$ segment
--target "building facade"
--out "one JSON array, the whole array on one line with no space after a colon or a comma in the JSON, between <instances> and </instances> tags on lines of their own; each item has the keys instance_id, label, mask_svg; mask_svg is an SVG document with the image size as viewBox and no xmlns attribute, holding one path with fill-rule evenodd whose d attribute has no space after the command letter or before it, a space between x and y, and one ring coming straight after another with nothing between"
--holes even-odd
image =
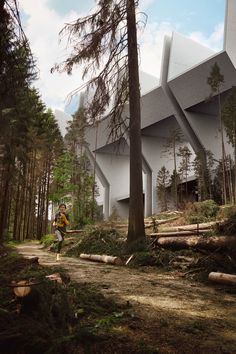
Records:
<instances>
[{"instance_id":1,"label":"building facade","mask_svg":"<svg viewBox=\"0 0 236 354\"><path fill-rule=\"evenodd\" d=\"M233 86L236 86L236 0L226 0L224 39L223 50L217 53L177 33L165 37L163 52L160 82L156 87L141 95L141 122L142 144L143 174L143 184L145 216L150 216L158 211L158 203L156 189L156 180L158 172L164 165L169 171L173 171L173 159L164 154L164 147L173 130L180 129L183 135L183 144L188 146L192 153L192 158L203 149L212 151L216 160L221 159L221 152L218 108L217 99L213 97L210 102L205 99L210 96L211 90L207 82L212 66L217 63L224 78L224 82L221 86L220 90L222 102L226 98ZM96 174L100 195L97 202L103 207L104 218L108 218L115 209L119 216L123 218L128 217L129 199L129 140L127 135L118 141L107 144L108 132L107 128L109 117L105 117L97 126L88 128L86 132L87 152L92 164L96 164ZM226 143L226 154L232 154L232 147ZM193 172L189 177L194 180Z\"/></svg>"}]
</instances>

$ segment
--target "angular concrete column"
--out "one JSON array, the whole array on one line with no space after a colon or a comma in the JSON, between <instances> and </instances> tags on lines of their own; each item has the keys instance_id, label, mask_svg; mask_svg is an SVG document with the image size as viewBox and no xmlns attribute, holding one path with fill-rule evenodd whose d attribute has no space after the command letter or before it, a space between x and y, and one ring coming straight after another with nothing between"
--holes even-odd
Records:
<instances>
[{"instance_id":1,"label":"angular concrete column","mask_svg":"<svg viewBox=\"0 0 236 354\"><path fill-rule=\"evenodd\" d=\"M203 151L203 147L201 143L189 123L179 103L170 88L168 84L168 73L170 58L171 43L171 39L169 36L165 36L164 42L162 62L162 73L160 81L164 92L169 98L172 104L174 112L175 117L185 136L186 136L195 152Z\"/></svg>"},{"instance_id":2,"label":"angular concrete column","mask_svg":"<svg viewBox=\"0 0 236 354\"><path fill-rule=\"evenodd\" d=\"M104 204L103 202L104 209L103 211L105 220L106 218L107 220L109 216L110 196L110 185L100 167L95 159L94 155L92 153L89 149L87 145L85 148L85 150L86 152L90 162L93 167L95 163L95 173L104 188Z\"/></svg>"},{"instance_id":3,"label":"angular concrete column","mask_svg":"<svg viewBox=\"0 0 236 354\"><path fill-rule=\"evenodd\" d=\"M153 202L152 193L152 187L153 189L152 182L152 170L150 166L145 158L143 154L142 155L142 170L146 175L145 195L144 204L144 217L147 217L152 215L152 200ZM129 138L127 133L126 132L125 136L127 144L129 145Z\"/></svg>"},{"instance_id":4,"label":"angular concrete column","mask_svg":"<svg viewBox=\"0 0 236 354\"><path fill-rule=\"evenodd\" d=\"M142 165L143 171L146 175L145 197L144 208L144 216L147 217L152 215L152 171L150 167L144 157L142 157Z\"/></svg>"},{"instance_id":5,"label":"angular concrete column","mask_svg":"<svg viewBox=\"0 0 236 354\"><path fill-rule=\"evenodd\" d=\"M224 40L224 49L228 54L234 66L235 68L236 66L236 48L235 44L236 32L236 1L234 0L227 0L226 3L225 19Z\"/></svg>"}]
</instances>

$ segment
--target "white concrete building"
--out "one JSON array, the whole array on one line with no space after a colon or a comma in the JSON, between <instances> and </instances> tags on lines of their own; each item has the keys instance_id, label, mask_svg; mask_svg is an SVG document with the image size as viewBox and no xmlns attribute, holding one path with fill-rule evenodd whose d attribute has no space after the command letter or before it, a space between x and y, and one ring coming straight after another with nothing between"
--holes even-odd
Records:
<instances>
[{"instance_id":1,"label":"white concrete building","mask_svg":"<svg viewBox=\"0 0 236 354\"><path fill-rule=\"evenodd\" d=\"M213 152L216 159L221 158L218 111L216 100L206 102L206 98L210 96L210 88L206 81L215 62L219 65L221 72L224 76L224 83L221 87L221 96L223 101L232 86L236 86L236 0L227 0L226 5L224 44L223 50L217 53L177 33L173 33L171 37L166 37L164 43L160 83L156 88L148 88L148 79L145 83L146 93L141 92L141 116L143 171L143 186L145 206L145 217L154 214L158 209L156 197L156 183L157 173L163 165L172 172L174 162L163 156L163 147L172 129L180 128L184 135L185 142L194 154L204 148ZM128 217L129 195L129 138L123 138L118 142L107 144L108 133L107 128L109 118L104 118L100 123L97 130L91 127L86 131L86 139L88 143L88 153L93 164L96 156L96 172L100 193L98 201L103 207L104 217L108 218L114 206L121 217ZM226 144L227 153L232 153L232 147ZM154 84L152 79L150 83Z\"/></svg>"}]
</instances>

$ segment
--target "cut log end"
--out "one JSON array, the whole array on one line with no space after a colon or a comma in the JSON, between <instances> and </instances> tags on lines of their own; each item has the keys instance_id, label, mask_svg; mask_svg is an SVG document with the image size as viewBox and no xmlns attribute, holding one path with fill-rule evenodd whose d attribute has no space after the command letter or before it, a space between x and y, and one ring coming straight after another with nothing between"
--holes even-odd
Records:
<instances>
[{"instance_id":1,"label":"cut log end","mask_svg":"<svg viewBox=\"0 0 236 354\"><path fill-rule=\"evenodd\" d=\"M97 262L101 262L109 264L117 265L121 265L123 264L122 260L118 257L110 256L106 255L102 255L84 254L80 254L80 258L82 259L89 260Z\"/></svg>"},{"instance_id":2,"label":"cut log end","mask_svg":"<svg viewBox=\"0 0 236 354\"><path fill-rule=\"evenodd\" d=\"M226 284L231 285L236 285L236 275L229 274L217 272L212 272L208 274L208 279L214 282Z\"/></svg>"}]
</instances>

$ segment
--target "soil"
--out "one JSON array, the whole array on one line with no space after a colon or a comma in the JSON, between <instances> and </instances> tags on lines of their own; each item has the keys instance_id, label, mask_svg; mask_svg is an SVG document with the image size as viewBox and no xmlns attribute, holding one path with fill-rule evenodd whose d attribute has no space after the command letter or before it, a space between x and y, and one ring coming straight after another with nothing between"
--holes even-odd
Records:
<instances>
[{"instance_id":1,"label":"soil","mask_svg":"<svg viewBox=\"0 0 236 354\"><path fill-rule=\"evenodd\" d=\"M134 269L123 266L116 266L93 262L62 256L59 262L55 262L55 254L47 251L39 244L29 243L17 245L18 252L26 257L33 256L39 257L39 263L44 266L52 266L59 265L66 270L73 281L87 283L93 283L97 285L105 296L114 299L117 303L132 307L132 322L126 329L126 334L132 336L133 340L150 344L155 351L140 351L140 353L198 354L206 354L210 353L219 354L236 354L236 295L230 292L231 288L218 284L204 284L189 279L183 278L181 272L173 271L166 272L149 267ZM128 353L118 347L112 353Z\"/></svg>"}]
</instances>

